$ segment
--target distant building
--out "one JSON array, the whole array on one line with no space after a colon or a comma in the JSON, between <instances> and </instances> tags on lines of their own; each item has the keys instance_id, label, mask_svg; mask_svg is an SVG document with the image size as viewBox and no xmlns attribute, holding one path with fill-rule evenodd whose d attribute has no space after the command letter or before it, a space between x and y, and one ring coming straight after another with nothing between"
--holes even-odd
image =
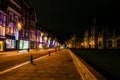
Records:
<instances>
[{"instance_id":1,"label":"distant building","mask_svg":"<svg viewBox=\"0 0 120 80\"><path fill-rule=\"evenodd\" d=\"M100 27L99 28L96 24L96 20L94 17L94 23L92 27L91 25L91 29L85 31L85 33L83 37L83 46L84 48L88 48L103 49L115 49L120 48L120 34L116 34L116 30L114 29L113 28L111 32L108 28L104 27L106 26Z\"/></svg>"},{"instance_id":2,"label":"distant building","mask_svg":"<svg viewBox=\"0 0 120 80\"><path fill-rule=\"evenodd\" d=\"M81 39L79 35L75 34L72 36L71 37L71 38L65 41L65 43L66 47L71 48L81 48L82 47L81 44Z\"/></svg>"}]
</instances>

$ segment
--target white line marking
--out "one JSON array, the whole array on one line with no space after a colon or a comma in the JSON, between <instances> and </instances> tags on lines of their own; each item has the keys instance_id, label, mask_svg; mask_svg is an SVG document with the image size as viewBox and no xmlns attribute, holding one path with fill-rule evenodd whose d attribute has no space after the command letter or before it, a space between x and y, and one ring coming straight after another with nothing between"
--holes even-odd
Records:
<instances>
[{"instance_id":1,"label":"white line marking","mask_svg":"<svg viewBox=\"0 0 120 80\"><path fill-rule=\"evenodd\" d=\"M30 61L26 61L26 62L20 64L11 68L1 71L0 70L0 75L10 71L17 68L27 64L31 62ZM43 58L47 57L49 55L44 55L46 56L43 56L39 58L34 59L33 61L36 61Z\"/></svg>"}]
</instances>

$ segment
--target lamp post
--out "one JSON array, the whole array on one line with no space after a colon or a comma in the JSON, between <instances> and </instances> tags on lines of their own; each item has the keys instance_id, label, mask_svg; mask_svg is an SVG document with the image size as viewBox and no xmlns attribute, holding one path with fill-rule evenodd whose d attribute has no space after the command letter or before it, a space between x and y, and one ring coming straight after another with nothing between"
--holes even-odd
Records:
<instances>
[{"instance_id":1,"label":"lamp post","mask_svg":"<svg viewBox=\"0 0 120 80\"><path fill-rule=\"evenodd\" d=\"M20 22L17 22L17 26L18 34L17 45L17 53L19 50L19 31L20 31L22 27Z\"/></svg>"}]
</instances>

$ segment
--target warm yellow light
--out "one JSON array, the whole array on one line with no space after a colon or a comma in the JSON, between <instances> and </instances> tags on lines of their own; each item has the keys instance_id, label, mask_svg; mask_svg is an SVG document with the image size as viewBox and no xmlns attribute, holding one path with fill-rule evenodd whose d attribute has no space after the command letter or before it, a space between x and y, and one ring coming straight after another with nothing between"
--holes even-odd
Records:
<instances>
[{"instance_id":1,"label":"warm yellow light","mask_svg":"<svg viewBox=\"0 0 120 80\"><path fill-rule=\"evenodd\" d=\"M3 43L4 42L0 41L0 51L3 51Z\"/></svg>"},{"instance_id":2,"label":"warm yellow light","mask_svg":"<svg viewBox=\"0 0 120 80\"><path fill-rule=\"evenodd\" d=\"M102 41L102 38L99 38L99 41Z\"/></svg>"},{"instance_id":3,"label":"warm yellow light","mask_svg":"<svg viewBox=\"0 0 120 80\"><path fill-rule=\"evenodd\" d=\"M94 45L95 43L93 40L92 44Z\"/></svg>"},{"instance_id":4,"label":"warm yellow light","mask_svg":"<svg viewBox=\"0 0 120 80\"><path fill-rule=\"evenodd\" d=\"M47 37L44 37L45 41L47 40Z\"/></svg>"},{"instance_id":5,"label":"warm yellow light","mask_svg":"<svg viewBox=\"0 0 120 80\"><path fill-rule=\"evenodd\" d=\"M20 22L18 22L17 25L18 30L21 30L22 27Z\"/></svg>"},{"instance_id":6,"label":"warm yellow light","mask_svg":"<svg viewBox=\"0 0 120 80\"><path fill-rule=\"evenodd\" d=\"M41 32L41 36L43 36L43 32Z\"/></svg>"},{"instance_id":7,"label":"warm yellow light","mask_svg":"<svg viewBox=\"0 0 120 80\"><path fill-rule=\"evenodd\" d=\"M90 41L89 44L92 45L92 41Z\"/></svg>"},{"instance_id":8,"label":"warm yellow light","mask_svg":"<svg viewBox=\"0 0 120 80\"><path fill-rule=\"evenodd\" d=\"M84 45L84 43L81 43L81 45Z\"/></svg>"}]
</instances>

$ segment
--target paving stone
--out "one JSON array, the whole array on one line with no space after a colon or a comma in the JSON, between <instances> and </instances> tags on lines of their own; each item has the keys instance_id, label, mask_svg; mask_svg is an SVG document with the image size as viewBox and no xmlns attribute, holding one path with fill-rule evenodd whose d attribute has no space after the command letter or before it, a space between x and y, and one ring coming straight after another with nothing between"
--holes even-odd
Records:
<instances>
[{"instance_id":1,"label":"paving stone","mask_svg":"<svg viewBox=\"0 0 120 80\"><path fill-rule=\"evenodd\" d=\"M23 72L21 73L17 73L14 75L12 76L17 77L23 77L27 75L29 73L25 73Z\"/></svg>"},{"instance_id":2,"label":"paving stone","mask_svg":"<svg viewBox=\"0 0 120 80\"><path fill-rule=\"evenodd\" d=\"M34 80L57 80L54 78L45 78L38 77L34 78Z\"/></svg>"}]
</instances>

